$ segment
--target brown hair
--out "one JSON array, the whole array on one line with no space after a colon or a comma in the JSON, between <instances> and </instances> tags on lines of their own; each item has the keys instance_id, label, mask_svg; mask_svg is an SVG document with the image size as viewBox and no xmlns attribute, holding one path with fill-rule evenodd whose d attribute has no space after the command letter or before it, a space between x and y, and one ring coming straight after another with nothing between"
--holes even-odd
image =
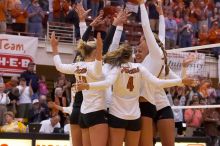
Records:
<instances>
[{"instance_id":1,"label":"brown hair","mask_svg":"<svg viewBox=\"0 0 220 146\"><path fill-rule=\"evenodd\" d=\"M113 66L112 67L118 66L119 68L123 63L127 63L130 58L132 54L132 48L127 44L122 44L117 50L110 52L107 53L104 58L104 62L109 64Z\"/></svg>"},{"instance_id":2,"label":"brown hair","mask_svg":"<svg viewBox=\"0 0 220 146\"><path fill-rule=\"evenodd\" d=\"M91 54L96 48L96 42L94 41L85 42L82 40L80 40L77 46L77 49L80 53L83 58L84 58L91 55Z\"/></svg>"},{"instance_id":3,"label":"brown hair","mask_svg":"<svg viewBox=\"0 0 220 146\"><path fill-rule=\"evenodd\" d=\"M163 61L164 59L165 69L165 75L167 76L169 73L170 69L168 64L167 53L163 44L159 38L157 34L154 34L155 39L158 45L161 49L163 53L164 56Z\"/></svg>"}]
</instances>

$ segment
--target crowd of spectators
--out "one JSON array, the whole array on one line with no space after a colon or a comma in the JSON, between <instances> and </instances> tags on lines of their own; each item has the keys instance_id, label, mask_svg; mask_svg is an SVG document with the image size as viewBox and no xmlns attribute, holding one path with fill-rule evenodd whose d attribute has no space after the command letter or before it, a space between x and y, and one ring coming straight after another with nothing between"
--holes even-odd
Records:
<instances>
[{"instance_id":1,"label":"crowd of spectators","mask_svg":"<svg viewBox=\"0 0 220 146\"><path fill-rule=\"evenodd\" d=\"M190 137L195 136L209 136L215 139L213 141L217 140L217 139L220 134L219 128L220 124L219 122L220 118L220 112L218 108L217 109L195 108L182 109L180 108L174 108L173 110L175 122L175 124L177 132L177 136L186 136ZM196 87L190 88L192 87L175 87L168 89L167 90L167 94L171 105L176 106L188 106L211 105L216 105L220 104L220 85L216 88L213 87L212 82L211 80L203 79L201 79L201 84ZM185 126L183 125L186 124Z\"/></svg>"},{"instance_id":2,"label":"crowd of spectators","mask_svg":"<svg viewBox=\"0 0 220 146\"><path fill-rule=\"evenodd\" d=\"M35 63L30 62L26 71L23 72L19 77L13 76L6 84L1 76L0 91L0 128L2 132L27 132L28 128L24 125L35 124L42 124L40 132L47 133L52 133L55 128L63 128L67 126L69 122L68 117L69 115L65 114L54 108L48 104L50 102L58 106L65 107L69 106L71 101L70 91L71 83L65 76L65 75L60 73L58 78L54 82L54 88L50 91L46 81L45 75L40 76L35 73Z\"/></svg>"},{"instance_id":3,"label":"crowd of spectators","mask_svg":"<svg viewBox=\"0 0 220 146\"><path fill-rule=\"evenodd\" d=\"M69 115L58 110L58 108L53 108L54 106L67 107L71 104L71 81L68 80L64 74L60 73L56 81L55 80L53 89L49 90L44 76L41 77L34 72L35 63L29 63L27 71L23 72L19 78L15 77L11 77L11 80L5 83L3 82L0 83L0 126L2 132L27 132L25 125L33 123L42 124L40 132L49 133L53 133L55 128L67 128L69 121ZM207 109L191 108L187 109L173 108L177 136L209 136L215 139L216 137L220 135L220 109ZM220 104L220 84L218 87L214 88L210 79L200 79L201 84L196 87L174 87L166 89L167 96L172 106L187 106L210 105ZM53 106L49 105L53 104Z\"/></svg>"},{"instance_id":4,"label":"crowd of spectators","mask_svg":"<svg viewBox=\"0 0 220 146\"><path fill-rule=\"evenodd\" d=\"M7 29L7 24L11 24L12 31L24 32L26 31L31 34L35 36L42 37L44 32L42 24L48 21L51 22L56 22L69 23L74 24L77 32L76 36L79 37L79 19L74 9L75 7L75 2L81 2L86 10L91 9L89 17L94 18L99 14L101 10L109 5L122 7L126 4L127 0L57 0L1 0L0 3L0 26L1 24L0 31L4 33ZM163 0L163 6L164 14L166 18L166 48L168 49L182 47L188 47L198 45L205 45L211 43L219 43L220 33L219 25L220 19L220 0ZM150 22L152 30L156 32L158 31L159 15L154 4L156 0L148 0L146 4L148 6ZM102 23L103 27L97 27L102 28L106 31L109 25L103 24ZM219 53L219 49L215 47L214 51L217 55ZM140 18L139 11L136 16Z\"/></svg>"},{"instance_id":5,"label":"crowd of spectators","mask_svg":"<svg viewBox=\"0 0 220 146\"><path fill-rule=\"evenodd\" d=\"M81 2L86 10L91 9L89 16L92 19L96 17L99 13L103 12L102 10L110 5L114 7L124 6L128 0L0 0L0 32L3 33L11 29L14 32L26 32L30 35L40 37L44 37L47 27L43 27L48 22L69 23L75 25L76 38L79 38L80 34L79 27L79 19L75 10L75 2ZM169 49L183 47L189 47L199 45L203 45L215 43L219 43L220 37L220 0L163 0L163 8L165 17L166 31L166 49ZM146 4L148 6L150 23L153 31L158 32L159 15L154 4L156 0L148 0ZM109 27L109 19L106 18L105 22L96 28L98 32L99 30L105 34ZM217 57L220 52L219 48L214 48L213 51ZM141 20L139 10L136 15L137 20Z\"/></svg>"},{"instance_id":6,"label":"crowd of spectators","mask_svg":"<svg viewBox=\"0 0 220 146\"><path fill-rule=\"evenodd\" d=\"M35 63L29 63L27 71L23 72L19 78L13 76L10 81L6 83L0 83L0 125L3 132L25 132L25 126L18 120L22 119L25 124L34 123L42 123L41 132L51 133L55 128L64 127L68 122L68 115L48 106L48 101L52 101L55 105L66 107L70 105L71 99L71 81L67 79L65 75L61 73L55 82L52 90L48 89L45 76L39 76L34 72ZM205 45L211 43L217 43L220 39L220 0L180 0L176 1L164 0L164 10L166 29L166 49L181 47L188 47L196 45ZM66 22L74 24L76 29L79 29L79 19L70 1L66 0L7 0L0 0L0 32L6 32L6 24L12 24L12 30L22 32L27 31L37 36L41 36L43 31L42 24L46 17L49 22ZM219 128L220 113L218 109L197 109L173 109L178 136L195 136L202 133L212 137L219 136ZM199 86L194 88L186 87L174 87L167 90L167 94L170 100L170 104L174 106L188 106L220 104L220 87L214 88L211 81L206 79L201 81ZM83 0L82 2L85 9L91 8L91 17L95 18L102 8L110 3L108 1L98 0ZM146 5L148 5L150 22L153 31L158 32L159 17L154 4L154 0L149 0ZM110 23L107 17L102 26L98 26L95 30L103 32L104 36ZM124 0L112 2L111 5L123 5ZM219 49L215 48L215 53L219 54ZM183 123L186 123L186 129L184 129ZM44 128L49 126L51 128ZM137 18L138 21L138 13Z\"/></svg>"}]
</instances>

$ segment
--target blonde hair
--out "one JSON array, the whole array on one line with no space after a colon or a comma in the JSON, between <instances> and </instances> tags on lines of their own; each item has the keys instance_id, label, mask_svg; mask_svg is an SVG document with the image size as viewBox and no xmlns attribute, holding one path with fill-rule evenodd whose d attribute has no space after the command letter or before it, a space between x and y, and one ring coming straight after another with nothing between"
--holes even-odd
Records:
<instances>
[{"instance_id":1,"label":"blonde hair","mask_svg":"<svg viewBox=\"0 0 220 146\"><path fill-rule=\"evenodd\" d=\"M78 43L77 47L77 51L79 51L82 57L85 58L87 56L91 55L92 51L96 49L96 41L90 41L86 42L82 40L81 39Z\"/></svg>"},{"instance_id":2,"label":"blonde hair","mask_svg":"<svg viewBox=\"0 0 220 146\"><path fill-rule=\"evenodd\" d=\"M127 63L132 55L132 48L127 44L124 44L120 45L118 49L114 51L110 52L107 53L104 58L104 62L109 64L113 66L112 67L118 66L119 68L123 63Z\"/></svg>"}]
</instances>

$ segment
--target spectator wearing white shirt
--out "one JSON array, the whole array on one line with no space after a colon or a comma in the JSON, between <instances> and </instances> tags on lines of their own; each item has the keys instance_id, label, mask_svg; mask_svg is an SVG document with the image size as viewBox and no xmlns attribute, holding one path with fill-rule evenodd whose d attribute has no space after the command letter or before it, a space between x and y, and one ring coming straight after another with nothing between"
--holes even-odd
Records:
<instances>
[{"instance_id":1,"label":"spectator wearing white shirt","mask_svg":"<svg viewBox=\"0 0 220 146\"><path fill-rule=\"evenodd\" d=\"M180 106L185 106L186 104L186 100L185 91L185 87L177 87L177 97L179 98Z\"/></svg>"},{"instance_id":2,"label":"spectator wearing white shirt","mask_svg":"<svg viewBox=\"0 0 220 146\"><path fill-rule=\"evenodd\" d=\"M23 78L21 78L20 81L20 85L18 86L17 87L19 91L20 97L19 95L18 108L18 117L21 118L28 118L28 114L30 109L31 109L32 104L31 97L33 93L32 89L30 85L31 85L31 80L28 87L26 84L26 80Z\"/></svg>"},{"instance_id":3,"label":"spectator wearing white shirt","mask_svg":"<svg viewBox=\"0 0 220 146\"><path fill-rule=\"evenodd\" d=\"M1 127L4 123L4 115L7 111L6 105L10 103L10 100L7 94L4 93L5 88L5 84L4 83L0 83L0 125Z\"/></svg>"},{"instance_id":4,"label":"spectator wearing white shirt","mask_svg":"<svg viewBox=\"0 0 220 146\"><path fill-rule=\"evenodd\" d=\"M50 134L48 133L53 133L54 129L56 128L60 128L61 127L59 121L60 123L60 116L58 115L55 116L47 120L42 121L41 124L42 124L40 129L40 133L47 133Z\"/></svg>"},{"instance_id":5,"label":"spectator wearing white shirt","mask_svg":"<svg viewBox=\"0 0 220 146\"><path fill-rule=\"evenodd\" d=\"M177 130L177 135L179 136L183 135L183 125L182 127L183 121L183 113L182 109L173 109L174 118L175 124L175 126ZM173 102L174 102L174 106L180 106L180 99L178 97L174 97Z\"/></svg>"}]
</instances>

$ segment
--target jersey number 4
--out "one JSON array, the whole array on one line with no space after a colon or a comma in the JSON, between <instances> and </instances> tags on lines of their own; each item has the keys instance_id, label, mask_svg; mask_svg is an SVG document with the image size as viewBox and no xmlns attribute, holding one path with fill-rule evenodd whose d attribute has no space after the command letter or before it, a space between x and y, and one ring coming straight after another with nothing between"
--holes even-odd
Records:
<instances>
[{"instance_id":1,"label":"jersey number 4","mask_svg":"<svg viewBox=\"0 0 220 146\"><path fill-rule=\"evenodd\" d=\"M85 76L79 76L79 81L84 82L82 83L87 83L87 80Z\"/></svg>"},{"instance_id":2,"label":"jersey number 4","mask_svg":"<svg viewBox=\"0 0 220 146\"><path fill-rule=\"evenodd\" d=\"M130 76L128 80L127 87L127 89L131 90L130 91L130 92L133 91L134 87L133 81L133 77Z\"/></svg>"}]
</instances>

